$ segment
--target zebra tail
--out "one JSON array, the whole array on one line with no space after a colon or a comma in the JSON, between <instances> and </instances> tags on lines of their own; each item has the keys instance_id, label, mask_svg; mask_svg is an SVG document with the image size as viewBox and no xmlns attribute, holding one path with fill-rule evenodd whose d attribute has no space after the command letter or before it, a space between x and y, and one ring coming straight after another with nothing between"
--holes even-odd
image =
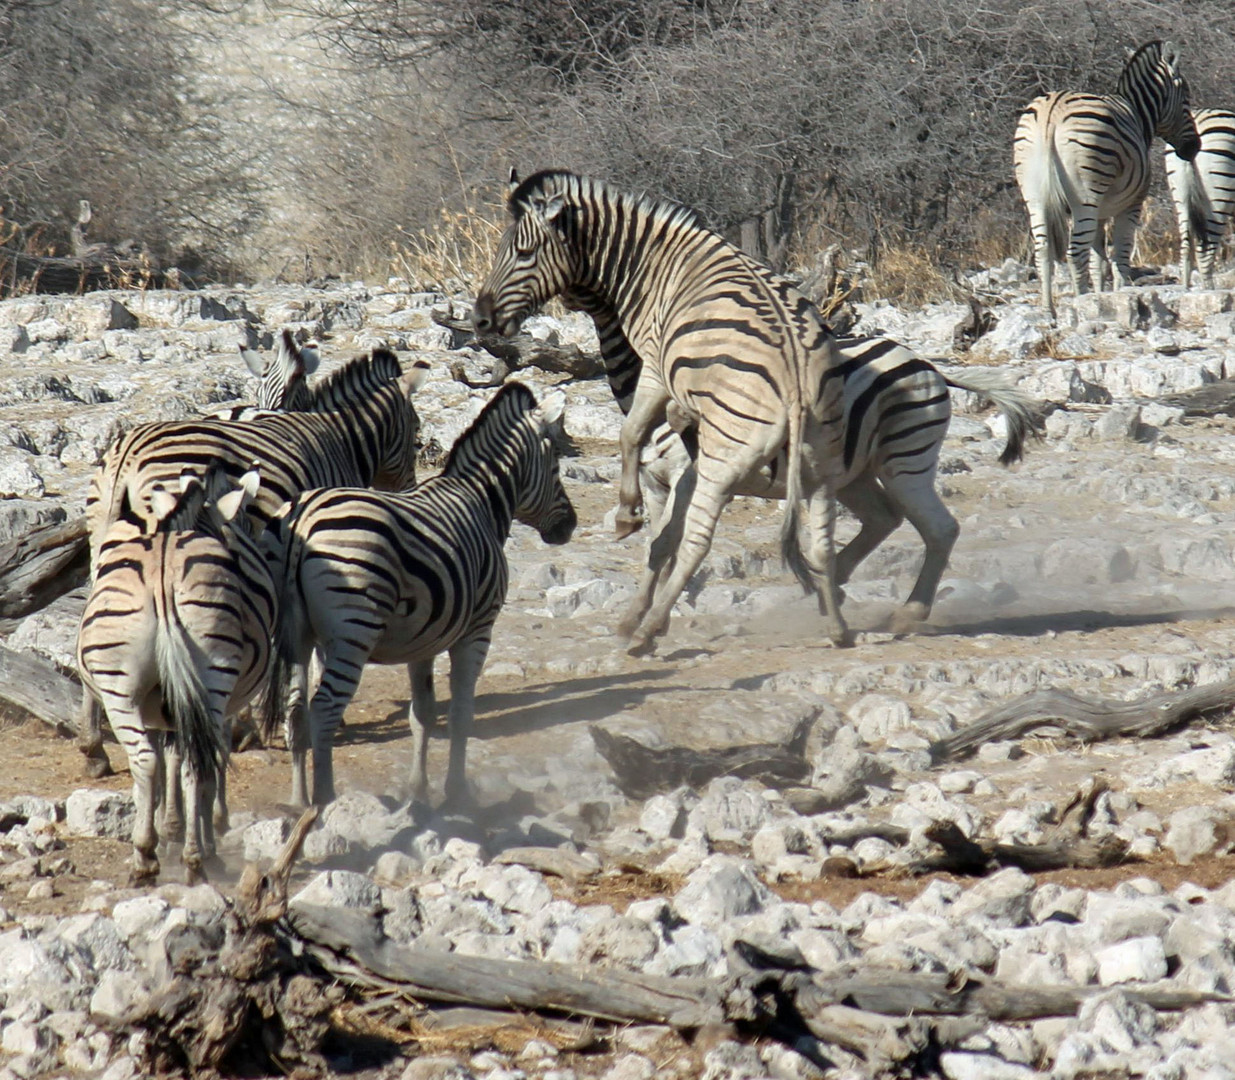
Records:
<instances>
[{"instance_id":1,"label":"zebra tail","mask_svg":"<svg viewBox=\"0 0 1235 1080\"><path fill-rule=\"evenodd\" d=\"M305 632L306 616L302 597L296 580L299 545L291 528L289 515L274 519L268 527L268 532L277 543L278 556L270 562L272 576L277 588L281 585L280 601L263 708L257 712L260 718L259 733L264 744L269 744L285 719L289 705L289 678L299 659L299 647Z\"/></svg>"},{"instance_id":2,"label":"zebra tail","mask_svg":"<svg viewBox=\"0 0 1235 1080\"><path fill-rule=\"evenodd\" d=\"M1030 439L1040 439L1043 433L1042 404L1014 387L998 374L974 371L963 380L944 375L945 382L951 387L971 392L993 404L1006 419L1008 440L998 460L1003 465L1007 466L1022 460L1026 442Z\"/></svg>"},{"instance_id":3,"label":"zebra tail","mask_svg":"<svg viewBox=\"0 0 1235 1080\"><path fill-rule=\"evenodd\" d=\"M155 643L155 661L165 709L169 717L183 759L198 779L218 779L225 757L222 727L217 723L187 634L178 617L173 614L172 620L161 622Z\"/></svg>"},{"instance_id":4,"label":"zebra tail","mask_svg":"<svg viewBox=\"0 0 1235 1080\"><path fill-rule=\"evenodd\" d=\"M1210 205L1202 186L1198 181L1196 167L1192 162L1182 163L1182 190L1184 197L1188 226L1195 243L1203 248L1210 246Z\"/></svg>"},{"instance_id":5,"label":"zebra tail","mask_svg":"<svg viewBox=\"0 0 1235 1080\"><path fill-rule=\"evenodd\" d=\"M1052 144L1047 150L1049 157L1043 177L1042 203L1048 243L1048 257L1053 261L1063 261L1066 257L1071 237L1070 216L1070 206L1065 187L1062 166Z\"/></svg>"},{"instance_id":6,"label":"zebra tail","mask_svg":"<svg viewBox=\"0 0 1235 1080\"><path fill-rule=\"evenodd\" d=\"M804 411L799 401L795 401L789 411L788 423L789 429L785 516L782 524L781 541L782 560L799 581L807 595L814 591L814 581L801 547L799 525L802 496L801 483L801 466Z\"/></svg>"}]
</instances>

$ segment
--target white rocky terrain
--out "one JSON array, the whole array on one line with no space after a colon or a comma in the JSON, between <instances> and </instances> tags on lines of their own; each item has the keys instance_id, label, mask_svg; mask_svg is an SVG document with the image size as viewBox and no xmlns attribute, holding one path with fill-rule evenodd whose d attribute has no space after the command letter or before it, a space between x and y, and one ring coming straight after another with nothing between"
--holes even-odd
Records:
<instances>
[{"instance_id":1,"label":"white rocky terrain","mask_svg":"<svg viewBox=\"0 0 1235 1080\"><path fill-rule=\"evenodd\" d=\"M936 974L963 983L1084 989L1076 1015L980 1021L888 1065L816 1036L786 1041L733 1024L687 1040L664 1024L619 1025L586 1052L543 1038L411 1042L387 1061L330 1058L337 1072L412 1080L941 1075L957 1080L1031 1077L1235 1078L1235 1004L1215 999L1176 1012L1144 1004L1142 989L1235 992L1235 743L1222 713L1152 738L1117 738L1085 746L1049 731L982 745L971 758L939 761L931 745L1027 691L1055 688L1116 703L1235 679L1235 422L1225 416L1194 417L1164 399L1235 376L1235 305L1231 291L1189 294L1165 284L1061 302L1058 329L1037 310L1025 267L1011 262L972 281L992 298L997 326L959 357L951 342L968 306L860 304L857 332L882 330L939 362L993 366L1055 409L1022 465L1002 470L1000 421L959 394L939 484L963 529L928 629L897 639L879 629L912 583L922 545L906 525L866 563L845 591L857 646L829 649L814 606L778 566L779 505L739 498L722 519L713 551L654 658L629 659L611 634L642 557L642 542L611 539L620 416L605 383L522 369L514 378L567 391L566 428L581 450L562 465L581 523L568 546L549 549L520 525L511 540L512 586L480 688L468 770L481 810L465 817L405 803L407 676L397 667L367 673L335 755L340 796L308 835L291 902L364 912L392 942L446 947L461 956L551 961L726 983L746 968L739 942L776 943L821 978L850 971ZM123 1023L168 978L189 939L209 953L243 863L273 859L296 818L278 805L291 782L281 746L236 754L226 874L192 890L176 883L176 859L164 856L166 885L127 889L128 775L88 784L72 742L15 719L0 734L0 1078L81 1075L127 1080L150 1070L148 1039ZM454 300L393 282L387 286L263 287L10 299L0 309L0 536L80 512L89 475L108 442L135 421L191 416L253 395L236 343L262 345L286 325L323 339L324 371L380 343L434 365L417 405L428 438L446 448L490 396L452 379L452 363L481 380L492 364L429 317ZM803 774L792 786L728 775L692 786L651 774L639 796L624 794L591 729L627 736L652 749L784 745L809 722ZM1092 804L1087 836L1125 852L1118 866L1031 874L1012 865L983 876L909 871L936 854L940 822L975 840L1034 846L1050 838L1072 794L1096 780L1107 788ZM4 643L71 669L80 591L11 627ZM595 349L587 321L541 316L528 325L536 336ZM444 738L435 740L431 763L444 764Z\"/></svg>"}]
</instances>

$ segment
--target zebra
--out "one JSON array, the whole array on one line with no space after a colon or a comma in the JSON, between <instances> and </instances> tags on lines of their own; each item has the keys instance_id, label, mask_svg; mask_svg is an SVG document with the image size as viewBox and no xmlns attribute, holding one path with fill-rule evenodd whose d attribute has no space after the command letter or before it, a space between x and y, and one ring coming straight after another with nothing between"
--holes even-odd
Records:
<instances>
[{"instance_id":1,"label":"zebra","mask_svg":"<svg viewBox=\"0 0 1235 1080\"><path fill-rule=\"evenodd\" d=\"M175 484L184 470L200 476L217 460L237 479L255 460L261 463L262 482L248 512L262 526L288 501L305 488L329 486L375 486L399 491L414 484L420 422L410 400L426 379L429 365L418 359L405 374L393 353L379 348L344 365L316 388L318 400L333 407L302 413L269 414L247 422L200 420L146 423L132 429L109 448L90 482L85 508L92 570L96 566L103 537L126 498L131 515L150 520L150 491ZM89 694L83 694L80 746L87 759L87 775L103 775L110 769L101 741L100 718Z\"/></svg>"},{"instance_id":2,"label":"zebra","mask_svg":"<svg viewBox=\"0 0 1235 1080\"><path fill-rule=\"evenodd\" d=\"M161 487L150 494L157 525L149 532L147 519L133 514L126 492L117 518L106 531L93 586L85 606L78 633L77 658L84 686L103 703L109 724L128 757L136 809L131 879L134 884L157 878L155 810L165 739L173 741L181 768L168 767L165 794L170 807L181 784L188 815L182 858L190 885L204 876L203 859L214 855L214 834L210 809L224 781L227 718L266 683L279 594L243 511L259 490L258 469L247 471L234 489L222 464L212 467L203 480L186 473L178 500Z\"/></svg>"},{"instance_id":3,"label":"zebra","mask_svg":"<svg viewBox=\"0 0 1235 1080\"><path fill-rule=\"evenodd\" d=\"M886 339L859 359L843 356L816 308L787 282L703 226L694 211L675 203L620 193L601 181L550 170L520 183L513 173L509 203L513 218L472 310L476 331L511 333L552 295L597 317L602 344L623 339L639 369L621 433L622 471L617 527L619 539L641 526L639 454L654 426L665 421L683 440L694 460L677 481L671 522L653 541L642 589L617 627L634 655L648 652L667 627L670 609L709 549L722 506L738 491L786 498L781 554L805 589L816 592L836 645L852 643L839 609L838 582L906 516L926 538L928 556L902 615L918 622L927 615L958 528L933 488L938 446L949 417L947 383L933 366ZM834 498L840 492L862 521L862 530L838 562L833 550ZM802 552L798 526L802 496L809 498L810 553ZM1024 424L1010 425L1009 462L1019 455Z\"/></svg>"},{"instance_id":4,"label":"zebra","mask_svg":"<svg viewBox=\"0 0 1235 1080\"><path fill-rule=\"evenodd\" d=\"M538 406L530 389L517 382L505 385L455 443L441 472L406 494L342 489L303 492L269 528L285 600L271 682L278 712L288 717L293 761L292 803L306 804L307 725L313 752L313 803L324 804L334 799L332 752L334 733L367 663L407 663L412 690L412 790L416 798L427 798L427 737L435 718L432 661L442 651L450 654L449 765L444 792L449 803L466 799L465 746L474 715L474 691L507 590L508 568L503 548L514 519L537 529L546 544L565 544L576 526L576 512L560 480L554 434L564 408L564 395L554 391ZM322 676L306 712L306 666L315 644L322 652Z\"/></svg>"},{"instance_id":5,"label":"zebra","mask_svg":"<svg viewBox=\"0 0 1235 1080\"><path fill-rule=\"evenodd\" d=\"M1168 148L1165 157L1166 176L1176 210L1180 237L1180 279L1186 290L1191 287L1191 273L1195 260L1205 289L1214 289L1214 265L1218 247L1235 208L1235 112L1224 109L1196 109L1193 113L1200 140L1200 150L1190 163Z\"/></svg>"},{"instance_id":6,"label":"zebra","mask_svg":"<svg viewBox=\"0 0 1235 1080\"><path fill-rule=\"evenodd\" d=\"M1140 211L1150 180L1149 148L1155 134L1165 139L1185 162L1193 160L1201 145L1189 106L1187 83L1180 71L1180 54L1172 42L1150 41L1128 56L1112 96L1066 91L1036 97L1021 114L1015 131L1013 157L1015 177L1029 214L1043 305L1054 319L1052 292L1053 262L1067 255L1076 294L1085 293L1091 250L1099 256L1092 270L1095 290L1102 290L1105 259L1100 223L1110 218L1115 289L1131 284L1131 253Z\"/></svg>"},{"instance_id":7,"label":"zebra","mask_svg":"<svg viewBox=\"0 0 1235 1080\"><path fill-rule=\"evenodd\" d=\"M915 587L916 595L929 597L922 610L903 610L892 618L892 629L905 630L926 618L960 527L934 492L934 467L951 417L950 400L945 389L929 403L908 411L887 412L873 403L862 416L879 427L865 438L872 444L896 444L879 465L874 452L868 453L869 472L837 493L838 499L860 519L861 531L837 556L837 585L844 586L860 563L902 523L905 513L901 504L919 504L911 520L936 523L918 530L928 548L922 571L928 581ZM641 578L635 597L618 630L630 634L648 607L660 569L682 523L674 517L676 483L691 466L696 452L689 430L680 435L666 423L655 428L640 457L640 482L656 555ZM896 372L915 373L926 363L904 346L882 336L836 338L836 347L844 369L846 402L856 402L873 380L891 378L894 394ZM1022 459L1025 443L1037 434L1042 406L994 375L972 371L962 380L935 372L947 387L965 390L991 401L1006 419L1007 443L998 461L1006 466ZM621 412L628 414L641 365L612 311L592 303L592 312L607 378ZM783 497L784 452L758 478L741 481L734 494ZM906 458L924 479L918 483L895 478ZM907 421L919 428L914 447L899 443ZM664 540L657 540L667 525L671 530ZM574 303L588 305L587 299L575 296Z\"/></svg>"},{"instance_id":8,"label":"zebra","mask_svg":"<svg viewBox=\"0 0 1235 1080\"><path fill-rule=\"evenodd\" d=\"M256 403L248 406L237 406L209 413L211 419L244 420L257 418L270 411L286 412L307 411L312 408L313 396L305 380L318 369L320 362L320 348L316 340L310 340L298 347L291 329L285 328L281 332L278 347L274 354L265 356L243 344L239 346L240 355L247 368L260 379Z\"/></svg>"}]
</instances>

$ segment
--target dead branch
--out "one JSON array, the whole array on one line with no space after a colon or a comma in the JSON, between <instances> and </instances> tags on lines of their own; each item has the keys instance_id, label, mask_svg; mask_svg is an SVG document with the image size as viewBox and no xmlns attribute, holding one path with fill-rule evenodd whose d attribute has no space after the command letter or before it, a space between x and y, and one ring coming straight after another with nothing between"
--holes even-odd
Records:
<instances>
[{"instance_id":1,"label":"dead branch","mask_svg":"<svg viewBox=\"0 0 1235 1080\"><path fill-rule=\"evenodd\" d=\"M89 251L86 255L57 257L32 255L0 246L0 296L20 295L27 293L79 293L100 289L123 288L160 288L165 284L165 275L146 260L127 258L112 249Z\"/></svg>"},{"instance_id":2,"label":"dead branch","mask_svg":"<svg viewBox=\"0 0 1235 1080\"><path fill-rule=\"evenodd\" d=\"M581 379L597 377L605 372L600 354L585 353L575 344L559 346L537 339L526 333L520 333L508 338L494 334L478 335L472 330L470 317L457 318L451 313L444 314L435 310L430 313L434 322L452 331L456 348L466 345L479 347L496 358L497 362L488 382L477 383L468 379L459 363L450 366L454 379L474 388L498 387L513 372L529 366L553 373L560 373Z\"/></svg>"},{"instance_id":3,"label":"dead branch","mask_svg":"<svg viewBox=\"0 0 1235 1080\"><path fill-rule=\"evenodd\" d=\"M1129 702L1087 699L1066 690L1052 689L1027 693L990 711L959 731L931 744L932 761L937 764L965 757L987 742L1015 738L1039 728L1052 728L1083 742L1094 742L1121 736L1151 737L1160 735L1197 718L1231 710L1235 705L1235 680L1228 680L1178 692L1160 692Z\"/></svg>"},{"instance_id":4,"label":"dead branch","mask_svg":"<svg viewBox=\"0 0 1235 1080\"><path fill-rule=\"evenodd\" d=\"M89 576L89 554L85 518L81 515L67 522L39 526L0 546L0 618L20 618L44 607L62 595L85 583Z\"/></svg>"}]
</instances>

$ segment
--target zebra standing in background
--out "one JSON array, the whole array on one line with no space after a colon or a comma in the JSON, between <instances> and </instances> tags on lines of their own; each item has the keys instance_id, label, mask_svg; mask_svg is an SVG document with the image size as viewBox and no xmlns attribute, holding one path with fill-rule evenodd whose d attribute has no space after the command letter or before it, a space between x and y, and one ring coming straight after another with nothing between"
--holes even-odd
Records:
<instances>
[{"instance_id":1,"label":"zebra standing in background","mask_svg":"<svg viewBox=\"0 0 1235 1080\"><path fill-rule=\"evenodd\" d=\"M909 411L885 412L879 404L863 409L858 403L871 386L882 380L894 385L899 375L919 372L926 362L902 345L882 336L836 338L836 347L844 373L846 404L874 427L858 441L867 445L868 472L837 492L837 499L859 519L861 530L837 555L836 580L843 587L855 568L904 521L903 501L920 504L911 520L938 523L919 530L927 549L922 574L935 582L915 590L919 595L934 594L960 528L935 493L933 466L928 476L926 465L937 461L952 413L946 389L935 399ZM648 606L660 570L673 547L682 522L674 514L676 485L698 454L691 429L680 435L666 424L656 427L640 455L640 483L655 550L620 629L631 633ZM1025 442L1036 434L1042 407L999 377L974 371L961 380L937 374L946 386L968 391L988 400L1005 416L1008 440L999 462L1007 466L1021 459ZM591 310L607 378L621 411L628 414L641 365L612 312L577 295L569 301L582 310ZM743 480L734 494L783 498L784 452L753 482ZM930 601L924 611L899 612L892 625L900 631L929 616ZM895 479L899 472L918 473L927 484ZM659 536L667 525L671 529L662 541Z\"/></svg>"},{"instance_id":2,"label":"zebra standing in background","mask_svg":"<svg viewBox=\"0 0 1235 1080\"><path fill-rule=\"evenodd\" d=\"M448 802L464 800L466 742L474 716L474 690L490 645L492 628L507 594L508 568L504 547L514 519L537 529L546 544L565 544L576 525L576 513L561 483L552 429L561 421L565 396L555 391L539 407L531 391L518 382L505 385L456 442L441 473L404 494L354 490L324 490L303 493L270 527L270 543L284 567L274 572L283 585L284 608L271 684L275 695L292 694L272 710L288 717L293 764L292 803L306 803L306 724L313 749L313 802L320 805L334 799L332 752L334 734L367 663L407 663L412 690L413 795L427 798L427 737L436 717L432 667L437 654L450 652L449 766L445 789ZM322 654L322 677L305 714L307 662L316 644Z\"/></svg>"},{"instance_id":3,"label":"zebra standing in background","mask_svg":"<svg viewBox=\"0 0 1235 1080\"><path fill-rule=\"evenodd\" d=\"M1103 263L1101 222L1110 218L1115 288L1131 284L1131 258L1135 229L1150 180L1149 148L1155 134L1166 140L1186 162L1193 159L1201 146L1189 106L1187 84L1180 70L1178 49L1170 42L1152 41L1140 47L1126 61L1113 96L1067 91L1038 96L1023 112L1016 127L1013 158L1016 179L1029 214L1043 305L1054 318L1052 291L1053 263L1067 254L1076 295L1086 292L1091 251L1099 255L1094 270L1094 289L1101 291Z\"/></svg>"},{"instance_id":4,"label":"zebra standing in background","mask_svg":"<svg viewBox=\"0 0 1235 1080\"><path fill-rule=\"evenodd\" d=\"M1200 150L1190 162L1182 159L1168 147L1165 157L1166 176L1176 210L1180 239L1180 280L1186 289L1191 287L1191 273L1195 263L1200 272L1203 288L1214 289L1214 265L1217 251L1235 207L1235 112L1224 109L1197 109L1193 113L1200 140Z\"/></svg>"},{"instance_id":5,"label":"zebra standing in background","mask_svg":"<svg viewBox=\"0 0 1235 1080\"><path fill-rule=\"evenodd\" d=\"M260 379L255 405L233 407L208 414L213 419L238 420L254 419L269 411L289 412L308 411L312 406L313 396L305 379L318 369L321 357L318 343L313 339L298 347L290 329L284 328L281 333L277 350L265 356L240 344L239 352L247 368Z\"/></svg>"},{"instance_id":6,"label":"zebra standing in background","mask_svg":"<svg viewBox=\"0 0 1235 1080\"><path fill-rule=\"evenodd\" d=\"M428 364L417 360L406 374L392 352L378 349L341 367L316 389L320 409L302 413L271 413L247 422L200 420L149 423L136 426L111 446L91 479L85 506L93 570L103 537L126 500L132 517L151 521L151 491L172 486L185 470L201 476L217 461L236 479L255 461L260 462L262 483L249 511L259 525L265 523L289 500L306 488L337 486L375 486L398 491L414 485L419 423L410 399L427 378ZM88 692L83 696L81 743L89 775L100 776L110 768L102 744L98 713Z\"/></svg>"},{"instance_id":7,"label":"zebra standing in background","mask_svg":"<svg viewBox=\"0 0 1235 1080\"><path fill-rule=\"evenodd\" d=\"M721 509L736 492L787 498L781 552L805 589L816 591L837 645L850 641L839 608L838 582L907 515L927 542L927 559L901 616L906 623L926 618L958 528L933 489L939 446L951 412L946 381L935 368L885 338L856 357L844 357L815 307L787 282L700 224L694 212L676 204L623 194L598 181L563 172L546 172L519 183L514 175L509 203L513 218L473 310L476 329L510 334L552 295L593 314L611 368L611 383L620 401L633 376L635 386L621 434L622 469L617 535L626 536L641 525L639 459L653 427L665 421L681 436L693 461L676 482L671 519L650 547L648 574L619 627L636 655L650 650L666 628L671 607L708 551ZM837 561L833 551L834 496L840 494L862 519L862 530ZM797 534L802 496L809 498L810 551L803 555ZM1019 457L1021 426L1012 424L1005 461Z\"/></svg>"},{"instance_id":8,"label":"zebra standing in background","mask_svg":"<svg viewBox=\"0 0 1235 1080\"><path fill-rule=\"evenodd\" d=\"M134 787L133 884L154 879L159 873L155 808L165 740L173 740L188 817L182 858L190 885L203 875L203 861L215 852L211 807L225 780L227 719L265 684L277 611L277 592L264 557L250 533L244 509L259 489L258 471L250 470L233 489L223 465L212 467L203 482L186 473L178 501L163 488L150 493L157 526L147 533L147 521L130 513L127 495L101 546L96 576L79 627L77 654L83 685L102 702L109 722L128 759ZM169 804L176 795L177 776L168 768L165 794Z\"/></svg>"}]
</instances>

